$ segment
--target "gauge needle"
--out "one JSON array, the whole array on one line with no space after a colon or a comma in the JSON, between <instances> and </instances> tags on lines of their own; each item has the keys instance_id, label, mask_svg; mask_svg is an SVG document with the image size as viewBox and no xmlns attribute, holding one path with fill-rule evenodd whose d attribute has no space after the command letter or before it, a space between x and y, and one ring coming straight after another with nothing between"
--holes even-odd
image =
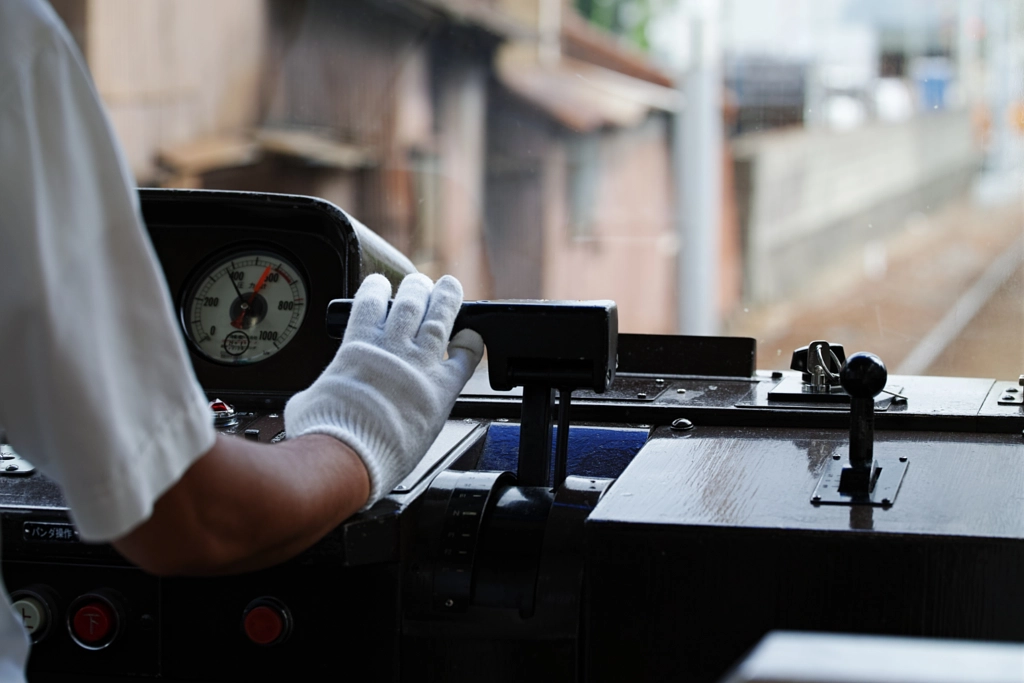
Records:
<instances>
[{"instance_id":1,"label":"gauge needle","mask_svg":"<svg viewBox=\"0 0 1024 683\"><path fill-rule=\"evenodd\" d=\"M249 298L248 302L244 305L241 312L236 320L232 322L232 326L240 329L246 312L254 301L256 295L262 288L268 276L272 270L272 266L267 266L256 284L252 293Z\"/></svg>"},{"instance_id":2,"label":"gauge needle","mask_svg":"<svg viewBox=\"0 0 1024 683\"><path fill-rule=\"evenodd\" d=\"M228 270L229 279L232 285L236 292L237 296L241 299L243 295L239 289L236 281L234 275L234 271Z\"/></svg>"}]
</instances>

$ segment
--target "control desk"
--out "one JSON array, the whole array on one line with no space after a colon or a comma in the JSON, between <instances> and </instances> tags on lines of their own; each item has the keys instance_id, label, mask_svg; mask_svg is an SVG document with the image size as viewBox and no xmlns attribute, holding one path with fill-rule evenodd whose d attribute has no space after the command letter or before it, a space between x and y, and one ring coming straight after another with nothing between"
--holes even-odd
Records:
<instances>
[{"instance_id":1,"label":"control desk","mask_svg":"<svg viewBox=\"0 0 1024 683\"><path fill-rule=\"evenodd\" d=\"M348 676L380 681L717 681L771 629L1024 642L1024 386L1013 380L888 376L882 359L818 339L795 351L790 372L758 371L753 339L619 335L613 302L468 302L457 324L479 330L488 344L488 366L473 377L427 457L383 501L346 521L309 550L279 567L233 577L160 579L131 566L108 546L82 543L71 523L59 488L6 445L0 446L0 524L4 581L34 641L29 667L30 681L110 680L227 681L315 680ZM240 193L146 190L140 194L147 225L181 317L181 328L219 431L269 444L287 438L281 413L287 398L314 380L336 351L351 297L366 274L380 271L396 284L413 265L334 205L308 198Z\"/></svg>"}]
</instances>

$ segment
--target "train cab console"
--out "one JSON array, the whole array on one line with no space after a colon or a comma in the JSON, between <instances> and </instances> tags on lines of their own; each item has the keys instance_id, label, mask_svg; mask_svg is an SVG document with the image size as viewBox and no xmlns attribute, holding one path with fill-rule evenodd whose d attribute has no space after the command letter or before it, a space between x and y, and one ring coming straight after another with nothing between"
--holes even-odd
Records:
<instances>
[{"instance_id":1,"label":"train cab console","mask_svg":"<svg viewBox=\"0 0 1024 683\"><path fill-rule=\"evenodd\" d=\"M456 324L482 333L489 360L466 387L441 434L420 464L379 503L343 523L310 549L278 567L234 577L157 579L132 566L108 546L80 542L58 487L6 445L0 446L0 522L3 580L33 640L29 680L309 681L350 676L369 681L718 681L772 629L1024 643L1024 382L888 375L883 359L819 339L796 351L789 372L755 369L754 339L619 334L614 302L466 302ZM347 320L350 300L363 277L379 271L396 284L414 266L374 234L332 204L308 197L146 189L140 194L147 225L181 318L181 328L218 431L270 444L287 438L281 413L287 398L313 381L334 355Z\"/></svg>"}]
</instances>

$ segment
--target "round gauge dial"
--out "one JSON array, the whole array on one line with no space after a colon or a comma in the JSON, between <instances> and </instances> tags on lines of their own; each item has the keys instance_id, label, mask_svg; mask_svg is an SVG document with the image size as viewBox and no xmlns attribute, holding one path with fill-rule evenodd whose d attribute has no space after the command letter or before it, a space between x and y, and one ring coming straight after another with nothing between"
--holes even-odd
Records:
<instances>
[{"instance_id":1,"label":"round gauge dial","mask_svg":"<svg viewBox=\"0 0 1024 683\"><path fill-rule=\"evenodd\" d=\"M296 268L287 260L271 252L247 251L225 258L199 274L182 309L182 316L187 336L203 355L214 361L231 364L253 363L266 359L281 350L296 334L304 318L306 307L306 287Z\"/></svg>"}]
</instances>

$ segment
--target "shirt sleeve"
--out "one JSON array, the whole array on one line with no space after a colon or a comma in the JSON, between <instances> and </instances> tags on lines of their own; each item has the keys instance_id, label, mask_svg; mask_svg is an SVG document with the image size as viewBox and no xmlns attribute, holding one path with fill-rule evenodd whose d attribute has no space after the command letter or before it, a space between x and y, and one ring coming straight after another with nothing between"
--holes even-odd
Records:
<instances>
[{"instance_id":1,"label":"shirt sleeve","mask_svg":"<svg viewBox=\"0 0 1024 683\"><path fill-rule=\"evenodd\" d=\"M62 26L40 32L32 55L0 81L0 378L0 420L14 449L63 486L74 521L86 540L111 540L124 534L148 518L157 499L214 443L215 435L206 400L191 368L163 276L141 221L134 186L92 83Z\"/></svg>"}]
</instances>

